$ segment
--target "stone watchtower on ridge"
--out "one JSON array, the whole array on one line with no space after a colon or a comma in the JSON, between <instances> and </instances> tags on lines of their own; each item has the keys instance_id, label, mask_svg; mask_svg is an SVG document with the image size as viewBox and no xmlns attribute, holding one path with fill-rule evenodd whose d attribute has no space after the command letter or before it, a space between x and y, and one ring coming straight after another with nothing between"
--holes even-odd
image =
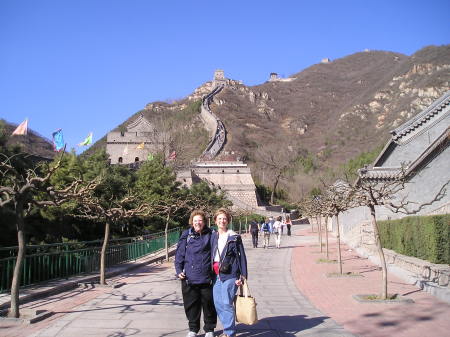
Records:
<instances>
[{"instance_id":1,"label":"stone watchtower on ridge","mask_svg":"<svg viewBox=\"0 0 450 337\"><path fill-rule=\"evenodd\" d=\"M216 69L214 73L213 86L213 88L223 85L225 85L227 81L224 75L224 70L220 69Z\"/></svg>"},{"instance_id":2,"label":"stone watchtower on ridge","mask_svg":"<svg viewBox=\"0 0 450 337\"><path fill-rule=\"evenodd\" d=\"M129 164L141 161L145 161L150 154L155 154L160 147L160 143L158 141L158 133L156 129L143 115L139 115L135 120L128 124L124 130L108 132L107 139L106 151L109 155L111 164Z\"/></svg>"}]
</instances>

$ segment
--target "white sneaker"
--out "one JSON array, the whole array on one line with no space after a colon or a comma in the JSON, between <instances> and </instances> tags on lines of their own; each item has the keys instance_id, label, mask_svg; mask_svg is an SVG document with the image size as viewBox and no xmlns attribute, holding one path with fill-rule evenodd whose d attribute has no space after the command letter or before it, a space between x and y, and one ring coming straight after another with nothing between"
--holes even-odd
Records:
<instances>
[{"instance_id":1,"label":"white sneaker","mask_svg":"<svg viewBox=\"0 0 450 337\"><path fill-rule=\"evenodd\" d=\"M214 337L214 333L212 332L206 332L205 337Z\"/></svg>"},{"instance_id":2,"label":"white sneaker","mask_svg":"<svg viewBox=\"0 0 450 337\"><path fill-rule=\"evenodd\" d=\"M197 337L197 334L195 332L191 331L190 330L186 336L187 337Z\"/></svg>"}]
</instances>

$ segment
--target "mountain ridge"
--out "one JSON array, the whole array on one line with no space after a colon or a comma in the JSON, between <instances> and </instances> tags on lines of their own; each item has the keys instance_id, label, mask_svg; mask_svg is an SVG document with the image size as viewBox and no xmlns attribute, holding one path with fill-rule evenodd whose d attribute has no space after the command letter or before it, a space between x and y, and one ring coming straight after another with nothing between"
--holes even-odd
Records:
<instances>
[{"instance_id":1,"label":"mountain ridge","mask_svg":"<svg viewBox=\"0 0 450 337\"><path fill-rule=\"evenodd\" d=\"M288 192L292 199L297 199L319 184L322 178L340 174L335 169L364 152L371 152L383 145L389 137L389 132L420 112L450 88L450 45L425 47L410 56L390 51L369 51L359 52L325 63L314 64L290 76L290 81L269 81L253 86L247 86L240 81L228 80L228 85L212 100L211 109L225 124L227 131L227 141L223 153L236 153L250 164L255 182L269 185L273 175L263 163L271 148L278 149L280 162L292 156L298 156L298 165L288 172L279 185ZM172 145L177 151L180 166L187 166L199 156L208 142L208 138L197 110L200 98L212 90L213 82L209 81L194 90L192 94L175 102L151 102L141 110L133 114L113 130L121 129L141 114L159 127L167 127L160 122L169 119L174 136ZM106 146L106 135L82 154L87 155ZM309 165L307 170L305 160Z\"/></svg>"}]
</instances>

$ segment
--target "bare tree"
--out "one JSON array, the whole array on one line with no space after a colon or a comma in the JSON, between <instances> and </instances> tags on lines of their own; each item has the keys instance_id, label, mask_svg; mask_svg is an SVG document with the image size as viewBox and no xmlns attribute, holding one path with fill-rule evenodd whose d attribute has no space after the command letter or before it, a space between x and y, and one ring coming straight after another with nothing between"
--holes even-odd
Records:
<instances>
[{"instance_id":1,"label":"bare tree","mask_svg":"<svg viewBox=\"0 0 450 337\"><path fill-rule=\"evenodd\" d=\"M311 228L311 232L314 233L314 223L313 219L316 219L316 224L318 228L318 221L316 215L316 211L317 211L314 204L314 199L311 199L303 198L299 205L302 214L306 215L310 222Z\"/></svg>"},{"instance_id":2,"label":"bare tree","mask_svg":"<svg viewBox=\"0 0 450 337\"><path fill-rule=\"evenodd\" d=\"M429 205L440 199L446 194L446 190L449 182L445 183L431 201L420 204L417 209L409 210L407 206L418 203L408 200L408 196L404 196L399 200L399 192L403 190L407 181L404 166L392 173L390 177L383 179L379 179L372 176L366 167L362 169L358 170L359 177L355 185L355 192L354 196L356 204L362 206L367 206L370 211L370 215L374 233L375 243L380 260L382 271L382 278L381 299L388 299L387 284L387 270L385 257L381 243L378 224L376 218L376 206L383 206L389 209L393 212L400 212L406 214L415 214L426 205Z\"/></svg>"},{"instance_id":3,"label":"bare tree","mask_svg":"<svg viewBox=\"0 0 450 337\"><path fill-rule=\"evenodd\" d=\"M107 202L102 201L95 193L90 193L78 197L78 213L72 215L79 217L96 221L104 221L105 225L104 232L104 239L102 245L100 259L100 285L106 285L105 275L106 263L106 252L109 241L111 226L118 223L119 221L140 216L148 216L154 206L148 203L141 202L139 198L131 194L129 194L121 198L115 198L114 194Z\"/></svg>"},{"instance_id":4,"label":"bare tree","mask_svg":"<svg viewBox=\"0 0 450 337\"><path fill-rule=\"evenodd\" d=\"M0 163L0 207L12 207L14 211L17 232L18 244L18 251L12 279L11 292L11 306L8 316L18 318L19 316L19 288L26 248L25 231L26 222L25 218L30 214L32 210L49 206L57 206L67 199L72 198L76 195L86 193L91 186L81 186L80 181L76 180L69 185L62 189L57 189L50 184L50 179L59 168L63 158L64 150L55 164L38 164L33 168L22 170L18 168L14 161L14 156L6 156L1 153L2 159Z\"/></svg>"},{"instance_id":5,"label":"bare tree","mask_svg":"<svg viewBox=\"0 0 450 337\"><path fill-rule=\"evenodd\" d=\"M370 211L370 215L374 233L375 243L379 257L382 271L382 278L381 299L388 299L387 286L387 270L385 258L381 243L378 224L376 218L376 206L390 205L398 192L404 188L405 179L403 175L399 175L395 178L397 179L381 181L374 179L370 179L366 174L367 170L363 169L358 170L359 178L356 185L357 191L356 198L359 205L368 207Z\"/></svg>"},{"instance_id":6,"label":"bare tree","mask_svg":"<svg viewBox=\"0 0 450 337\"><path fill-rule=\"evenodd\" d=\"M273 204L274 200L275 193L281 179L287 176L290 171L298 162L298 158L299 154L298 150L293 150L297 148L292 146L286 143L280 147L279 145L276 146L272 144L264 147L264 149L257 151L257 156L259 157L259 161L263 164L263 166L271 172L273 179L272 190L270 199L270 203ZM289 149L291 151L285 151Z\"/></svg>"},{"instance_id":7,"label":"bare tree","mask_svg":"<svg viewBox=\"0 0 450 337\"><path fill-rule=\"evenodd\" d=\"M165 199L156 201L152 206L153 214L157 214L165 217L165 255L166 261L169 261L168 233L170 219L174 217L178 212L183 211L189 213L195 209L201 208L201 201L196 197L191 194L187 195L180 195L173 196L173 197L169 199Z\"/></svg>"},{"instance_id":8,"label":"bare tree","mask_svg":"<svg viewBox=\"0 0 450 337\"><path fill-rule=\"evenodd\" d=\"M314 220L316 221L317 227L318 240L320 247L322 253L322 247L321 218L322 207L319 196L315 197L311 199L304 198L300 201L299 206L303 215L304 213L309 219L311 223L311 231L314 232L313 221Z\"/></svg>"},{"instance_id":9,"label":"bare tree","mask_svg":"<svg viewBox=\"0 0 450 337\"><path fill-rule=\"evenodd\" d=\"M326 189L325 194L327 197L327 204L326 206L328 215L332 218L334 216L336 217L337 225L336 235L338 251L338 259L339 273L342 274L342 259L341 248L340 235L339 214L353 206L353 199L354 189L347 182L339 181L332 185L331 185Z\"/></svg>"}]
</instances>

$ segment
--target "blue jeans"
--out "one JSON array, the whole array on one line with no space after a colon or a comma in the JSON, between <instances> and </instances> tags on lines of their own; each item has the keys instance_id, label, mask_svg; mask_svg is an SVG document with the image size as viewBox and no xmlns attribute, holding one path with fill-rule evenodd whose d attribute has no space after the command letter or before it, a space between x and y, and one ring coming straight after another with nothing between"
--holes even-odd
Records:
<instances>
[{"instance_id":1,"label":"blue jeans","mask_svg":"<svg viewBox=\"0 0 450 337\"><path fill-rule=\"evenodd\" d=\"M224 333L232 337L234 337L236 333L235 324L235 312L233 304L237 288L235 284L236 279L234 278L224 281L223 282L217 277L213 287L213 292L214 304L219 318L222 324L224 329Z\"/></svg>"}]
</instances>

